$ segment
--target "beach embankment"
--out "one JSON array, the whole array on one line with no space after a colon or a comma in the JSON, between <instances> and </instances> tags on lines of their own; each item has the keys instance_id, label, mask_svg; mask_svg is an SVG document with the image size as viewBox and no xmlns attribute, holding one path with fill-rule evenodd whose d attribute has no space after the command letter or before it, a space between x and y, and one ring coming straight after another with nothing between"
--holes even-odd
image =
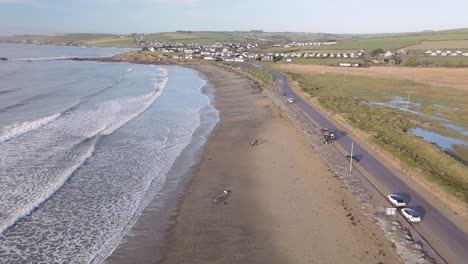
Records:
<instances>
[{"instance_id":1,"label":"beach embankment","mask_svg":"<svg viewBox=\"0 0 468 264\"><path fill-rule=\"evenodd\" d=\"M221 120L210 137L200 162L196 167L178 206L173 213L172 224L163 237L158 238L143 230L125 238L119 249L108 259L108 263L380 263L399 263L391 243L382 236L377 226L361 214L358 202L353 199L352 195L329 170L319 155L309 147L300 131L279 111L254 82L240 75L212 65L192 66L201 72L215 88L215 104L220 113ZM156 224L149 205L134 227L143 228L139 223ZM213 203L212 194L217 198L223 197L224 190L231 191L226 199ZM138 241L144 241L145 247L139 247ZM156 199L151 203L159 203Z\"/></svg>"}]
</instances>

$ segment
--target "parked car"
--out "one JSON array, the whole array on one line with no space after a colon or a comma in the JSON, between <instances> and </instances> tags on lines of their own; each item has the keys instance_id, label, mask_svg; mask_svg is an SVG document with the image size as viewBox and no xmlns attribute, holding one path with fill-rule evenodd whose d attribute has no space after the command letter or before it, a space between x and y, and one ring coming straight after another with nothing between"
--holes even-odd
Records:
<instances>
[{"instance_id":1,"label":"parked car","mask_svg":"<svg viewBox=\"0 0 468 264\"><path fill-rule=\"evenodd\" d=\"M294 103L294 99L293 98L289 98L288 101L290 103Z\"/></svg>"},{"instance_id":2,"label":"parked car","mask_svg":"<svg viewBox=\"0 0 468 264\"><path fill-rule=\"evenodd\" d=\"M411 222L420 222L421 220L421 218L418 213L414 210L410 208L403 208L401 211L402 215Z\"/></svg>"},{"instance_id":3,"label":"parked car","mask_svg":"<svg viewBox=\"0 0 468 264\"><path fill-rule=\"evenodd\" d=\"M398 195L394 194L391 194L387 196L387 197L390 202L391 203L396 207L402 207L406 206L406 203L402 197Z\"/></svg>"},{"instance_id":4,"label":"parked car","mask_svg":"<svg viewBox=\"0 0 468 264\"><path fill-rule=\"evenodd\" d=\"M284 96L287 94L285 92L281 92L281 95Z\"/></svg>"}]
</instances>

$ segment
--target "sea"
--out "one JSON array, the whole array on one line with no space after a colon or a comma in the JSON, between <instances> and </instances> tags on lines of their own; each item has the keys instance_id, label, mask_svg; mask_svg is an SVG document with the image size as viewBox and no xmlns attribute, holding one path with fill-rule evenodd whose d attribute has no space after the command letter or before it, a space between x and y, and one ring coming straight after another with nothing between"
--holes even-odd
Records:
<instances>
[{"instance_id":1,"label":"sea","mask_svg":"<svg viewBox=\"0 0 468 264\"><path fill-rule=\"evenodd\" d=\"M185 67L106 62L63 60L70 57L93 58L110 56L129 50L114 48L65 47L12 44L0 44L0 56L10 60L0 62L0 263L101 263L118 245L145 207L164 186L169 171L182 152L192 145L201 149L220 118L214 106L212 86L196 71ZM190 162L197 163L195 157Z\"/></svg>"}]
</instances>

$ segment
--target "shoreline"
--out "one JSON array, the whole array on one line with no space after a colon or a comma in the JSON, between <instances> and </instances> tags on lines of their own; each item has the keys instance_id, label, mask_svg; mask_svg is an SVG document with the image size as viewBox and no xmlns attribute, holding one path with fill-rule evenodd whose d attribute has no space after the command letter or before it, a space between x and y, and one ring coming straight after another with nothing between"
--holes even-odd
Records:
<instances>
[{"instance_id":1,"label":"shoreline","mask_svg":"<svg viewBox=\"0 0 468 264\"><path fill-rule=\"evenodd\" d=\"M206 84L201 88L202 93L210 98L211 104L200 110L200 124L194 133L190 143L177 158L166 176L166 180L161 190L156 193L149 193L149 203L143 208L133 224L115 248L104 259L102 263L128 263L127 259L132 259L132 263L143 263L149 259L153 260L158 258L160 253L156 250L162 247L162 239L167 229L174 225L174 214L173 210L185 195L185 190L192 180L192 176L195 171L210 137L215 129L219 121L219 113L214 106L213 96L214 90L210 82L202 74L200 77L206 80ZM142 249L151 255L142 256L140 250L136 256L136 248ZM218 119L214 124L213 119Z\"/></svg>"},{"instance_id":2,"label":"shoreline","mask_svg":"<svg viewBox=\"0 0 468 264\"><path fill-rule=\"evenodd\" d=\"M265 95L260 88L247 78L214 66L200 65L191 67L201 72L214 87L216 105L220 112L221 119L204 148L200 162L193 169L193 176L186 180L183 196L173 202L169 220L162 238L151 237L152 230L138 230L142 233L150 233L150 240L141 239L135 232L130 231L116 250L104 263L233 263L304 263L310 261L324 263L359 263L372 261L388 263L399 263L391 243L384 238L376 226L359 212L360 205L332 174L317 154L306 146L305 140L295 126L289 122ZM156 221L151 214L153 204L158 202L156 197L143 212L132 230L138 229L138 222L145 222L151 226ZM211 194L220 195L224 189L232 189L232 195L224 203L213 206L211 202ZM247 145L253 139L258 139L259 145L252 147ZM152 247L137 247L149 241ZM119 254L119 248L126 248L123 254Z\"/></svg>"}]
</instances>

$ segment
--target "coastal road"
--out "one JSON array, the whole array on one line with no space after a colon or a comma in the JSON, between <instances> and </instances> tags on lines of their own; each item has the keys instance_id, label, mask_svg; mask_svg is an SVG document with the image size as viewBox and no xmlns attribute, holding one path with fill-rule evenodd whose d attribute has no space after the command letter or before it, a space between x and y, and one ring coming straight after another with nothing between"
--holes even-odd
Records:
<instances>
[{"instance_id":1,"label":"coastal road","mask_svg":"<svg viewBox=\"0 0 468 264\"><path fill-rule=\"evenodd\" d=\"M424 250L439 263L468 263L468 235L462 231L459 227L439 210L429 203L417 192L401 180L399 176L388 168L379 160L372 155L349 133L340 133L336 143L343 149L349 149L353 141L354 143L354 153L362 157L359 161L359 167L365 170L367 175L374 178L370 180L377 182L379 186L384 186L384 190L376 190L383 195L387 195L387 192L403 194L410 201L408 206L416 210L421 214L423 219L421 223L415 224L405 223L411 227L413 236L416 240L420 239ZM264 70L275 76L277 86L280 92L285 92L287 97L292 97L295 101L294 106L299 108L307 118L312 120L321 127L335 128L335 126L325 116L299 97L290 86L285 76L275 71L257 64L251 64ZM384 206L388 207L389 203Z\"/></svg>"}]
</instances>

